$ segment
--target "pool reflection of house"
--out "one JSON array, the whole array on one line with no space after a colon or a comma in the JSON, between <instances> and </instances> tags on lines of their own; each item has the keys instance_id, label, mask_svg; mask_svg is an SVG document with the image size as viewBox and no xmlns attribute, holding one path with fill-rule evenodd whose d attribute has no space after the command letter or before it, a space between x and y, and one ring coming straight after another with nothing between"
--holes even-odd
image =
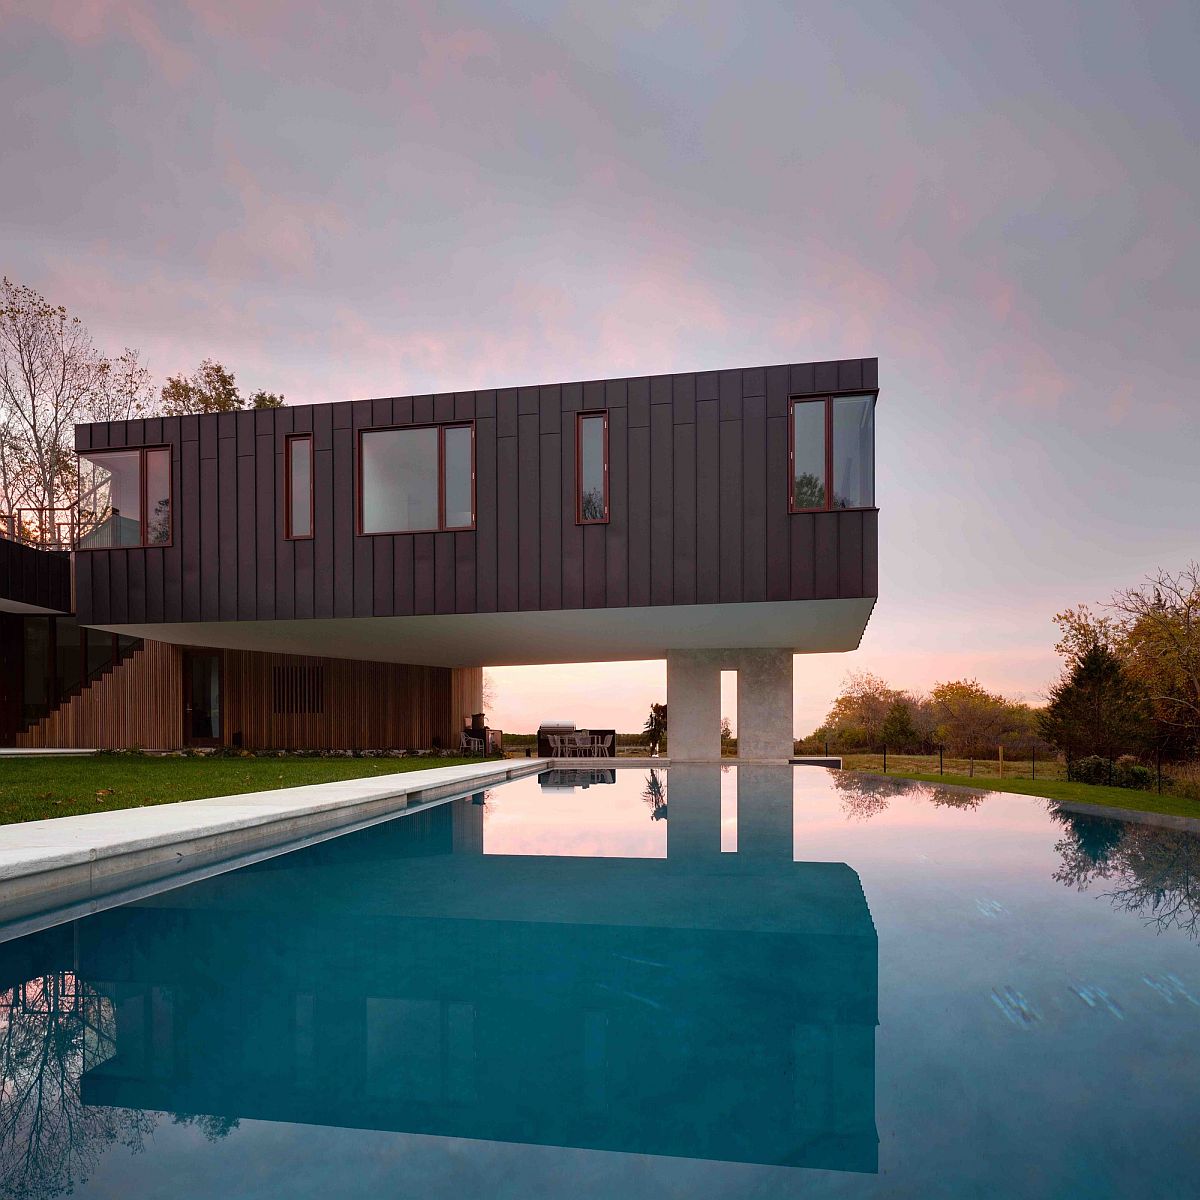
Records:
<instances>
[{"instance_id":1,"label":"pool reflection of house","mask_svg":"<svg viewBox=\"0 0 1200 1200\"><path fill-rule=\"evenodd\" d=\"M482 805L461 800L78 923L78 972L115 1003L116 1054L83 1075L84 1103L642 1153L860 1171L875 1171L874 1037L877 1020L877 938L859 881L847 864L792 862L790 793L779 799L778 776L747 777L739 793L739 853L720 853L720 795L716 772L691 779L673 770L667 859L562 858L484 854Z\"/></svg>"}]
</instances>

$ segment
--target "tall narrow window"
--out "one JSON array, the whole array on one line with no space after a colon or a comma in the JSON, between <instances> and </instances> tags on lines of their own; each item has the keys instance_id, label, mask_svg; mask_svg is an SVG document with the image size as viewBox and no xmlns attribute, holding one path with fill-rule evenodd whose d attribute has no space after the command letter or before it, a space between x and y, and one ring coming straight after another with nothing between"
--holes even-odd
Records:
<instances>
[{"instance_id":1,"label":"tall narrow window","mask_svg":"<svg viewBox=\"0 0 1200 1200\"><path fill-rule=\"evenodd\" d=\"M366 534L474 529L474 431L471 425L452 426L364 430L360 437L360 532Z\"/></svg>"},{"instance_id":2,"label":"tall narrow window","mask_svg":"<svg viewBox=\"0 0 1200 1200\"><path fill-rule=\"evenodd\" d=\"M580 413L577 418L577 523L603 523L609 520L608 461L608 418L606 413Z\"/></svg>"},{"instance_id":3,"label":"tall narrow window","mask_svg":"<svg viewBox=\"0 0 1200 1200\"><path fill-rule=\"evenodd\" d=\"M792 400L790 411L790 483L789 506L792 512L874 508L874 395L855 395Z\"/></svg>"},{"instance_id":4,"label":"tall narrow window","mask_svg":"<svg viewBox=\"0 0 1200 1200\"><path fill-rule=\"evenodd\" d=\"M306 539L312 537L314 515L313 492L313 447L311 434L291 435L285 441L287 491L286 496L286 536L290 539Z\"/></svg>"},{"instance_id":5,"label":"tall narrow window","mask_svg":"<svg viewBox=\"0 0 1200 1200\"><path fill-rule=\"evenodd\" d=\"M79 456L79 549L90 549L166 545L171 542L171 450L166 447L88 452Z\"/></svg>"}]
</instances>

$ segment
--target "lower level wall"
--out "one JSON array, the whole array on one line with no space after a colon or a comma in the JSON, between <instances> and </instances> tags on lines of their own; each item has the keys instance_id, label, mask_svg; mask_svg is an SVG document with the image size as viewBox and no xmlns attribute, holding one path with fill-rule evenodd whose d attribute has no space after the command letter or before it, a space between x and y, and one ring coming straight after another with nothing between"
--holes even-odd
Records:
<instances>
[{"instance_id":1,"label":"lower level wall","mask_svg":"<svg viewBox=\"0 0 1200 1200\"><path fill-rule=\"evenodd\" d=\"M426 667L244 651L221 651L222 743L251 750L418 749L457 747L464 721L482 708L482 669ZM146 641L140 650L23 733L16 734L12 744L28 748L177 749L183 745L184 649L167 643Z\"/></svg>"}]
</instances>

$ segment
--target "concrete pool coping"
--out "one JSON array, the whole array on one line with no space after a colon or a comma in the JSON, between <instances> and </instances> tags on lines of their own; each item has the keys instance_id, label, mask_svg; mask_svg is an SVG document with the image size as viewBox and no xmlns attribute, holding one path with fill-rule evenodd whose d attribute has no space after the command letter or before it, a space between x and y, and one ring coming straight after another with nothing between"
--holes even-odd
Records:
<instances>
[{"instance_id":1,"label":"concrete pool coping","mask_svg":"<svg viewBox=\"0 0 1200 1200\"><path fill-rule=\"evenodd\" d=\"M0 924L6 925L32 914L90 902L156 882L168 882L208 866L402 812L411 807L466 794L548 768L548 759L498 760L185 801L0 826Z\"/></svg>"}]
</instances>

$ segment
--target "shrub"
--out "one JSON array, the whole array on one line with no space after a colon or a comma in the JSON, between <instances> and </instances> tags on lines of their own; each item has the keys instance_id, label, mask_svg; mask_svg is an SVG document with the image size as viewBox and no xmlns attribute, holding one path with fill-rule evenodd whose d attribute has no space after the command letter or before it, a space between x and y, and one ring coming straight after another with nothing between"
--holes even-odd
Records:
<instances>
[{"instance_id":1,"label":"shrub","mask_svg":"<svg viewBox=\"0 0 1200 1200\"><path fill-rule=\"evenodd\" d=\"M1153 771L1141 765L1131 756L1124 756L1114 761L1095 754L1072 761L1069 766L1068 779L1094 785L1106 785L1139 790L1150 790L1154 785L1155 777Z\"/></svg>"}]
</instances>

